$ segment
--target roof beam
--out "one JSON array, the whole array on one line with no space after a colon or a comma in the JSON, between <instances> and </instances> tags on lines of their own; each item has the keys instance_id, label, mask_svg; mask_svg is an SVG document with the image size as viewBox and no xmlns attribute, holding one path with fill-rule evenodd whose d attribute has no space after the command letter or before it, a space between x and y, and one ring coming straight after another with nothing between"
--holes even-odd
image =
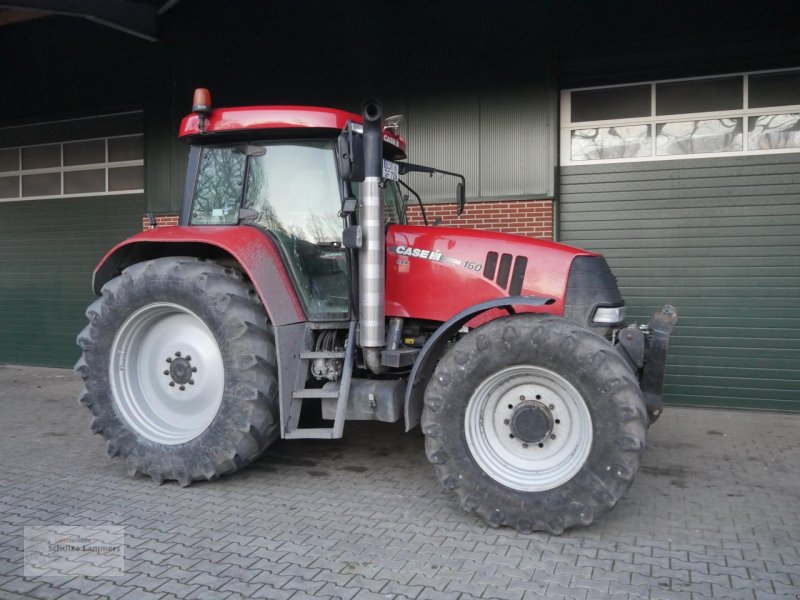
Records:
<instances>
[{"instance_id":1,"label":"roof beam","mask_svg":"<svg viewBox=\"0 0 800 600\"><path fill-rule=\"evenodd\" d=\"M14 0L10 2L0 0L0 8L26 9L42 11L54 14L83 17L89 20L150 41L157 41L156 16L155 9L151 5L115 0Z\"/></svg>"}]
</instances>

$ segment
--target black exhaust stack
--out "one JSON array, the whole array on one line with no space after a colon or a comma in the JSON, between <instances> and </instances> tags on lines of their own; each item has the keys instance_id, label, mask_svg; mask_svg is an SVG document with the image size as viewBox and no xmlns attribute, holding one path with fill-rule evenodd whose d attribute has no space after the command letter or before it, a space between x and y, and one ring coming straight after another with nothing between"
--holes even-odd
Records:
<instances>
[{"instance_id":1,"label":"black exhaust stack","mask_svg":"<svg viewBox=\"0 0 800 600\"><path fill-rule=\"evenodd\" d=\"M377 99L371 98L365 101L363 105L363 135L365 170L365 177L372 177L381 178L383 173L382 164L382 105Z\"/></svg>"}]
</instances>

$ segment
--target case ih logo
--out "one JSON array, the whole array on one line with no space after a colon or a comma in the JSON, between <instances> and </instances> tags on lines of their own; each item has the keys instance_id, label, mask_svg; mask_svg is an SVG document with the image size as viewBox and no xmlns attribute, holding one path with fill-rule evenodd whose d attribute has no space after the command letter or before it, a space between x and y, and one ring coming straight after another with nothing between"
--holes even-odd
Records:
<instances>
[{"instance_id":1,"label":"case ih logo","mask_svg":"<svg viewBox=\"0 0 800 600\"><path fill-rule=\"evenodd\" d=\"M439 251L417 248L410 246L399 245L401 246L389 247L389 251L394 253L400 256L404 256L423 259L435 262L439 262L459 265L460 261L457 259L445 256Z\"/></svg>"}]
</instances>

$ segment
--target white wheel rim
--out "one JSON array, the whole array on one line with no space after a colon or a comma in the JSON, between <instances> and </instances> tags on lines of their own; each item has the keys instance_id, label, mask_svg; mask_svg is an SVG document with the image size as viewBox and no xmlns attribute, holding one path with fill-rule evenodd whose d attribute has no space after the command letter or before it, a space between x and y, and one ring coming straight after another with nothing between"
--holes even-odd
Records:
<instances>
[{"instance_id":1,"label":"white wheel rim","mask_svg":"<svg viewBox=\"0 0 800 600\"><path fill-rule=\"evenodd\" d=\"M221 351L211 331L197 315L184 307L170 303L153 303L140 308L129 317L116 334L112 347L109 373L113 401L118 412L135 431L144 437L160 444L173 445L187 442L199 436L213 421L221 405L224 387L224 369Z\"/></svg>"},{"instance_id":2,"label":"white wheel rim","mask_svg":"<svg viewBox=\"0 0 800 600\"><path fill-rule=\"evenodd\" d=\"M573 478L583 466L591 449L593 434L591 416L584 400L575 387L558 374L545 368L529 365L518 365L506 368L488 377L478 386L467 404L464 422L466 441L473 457L484 472L498 483L515 490L527 492L540 492L556 488ZM517 407L523 402L544 405L552 417L551 433L540 443L525 443L515 436L508 423Z\"/></svg>"}]
</instances>

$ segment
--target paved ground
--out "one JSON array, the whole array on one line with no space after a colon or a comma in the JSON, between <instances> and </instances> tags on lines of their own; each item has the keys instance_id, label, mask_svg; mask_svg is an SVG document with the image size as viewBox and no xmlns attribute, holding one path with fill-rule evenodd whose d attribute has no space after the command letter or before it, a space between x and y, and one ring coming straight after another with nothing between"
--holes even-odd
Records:
<instances>
[{"instance_id":1,"label":"paved ground","mask_svg":"<svg viewBox=\"0 0 800 600\"><path fill-rule=\"evenodd\" d=\"M797 598L800 582L800 416L671 408L651 431L646 461L626 499L596 525L557 537L490 529L461 512L451 496L441 491L424 456L422 436L379 424L348 425L342 442L279 442L252 467L224 480L183 489L174 484L154 485L148 478L129 479L121 461L106 459L102 439L88 433L89 413L75 401L79 385L70 371L0 366L0 597L67 598L287 598L395 599L646 598ZM54 579L22 577L23 525L124 525L126 529L126 576L115 581L85 577Z\"/></svg>"}]
</instances>

